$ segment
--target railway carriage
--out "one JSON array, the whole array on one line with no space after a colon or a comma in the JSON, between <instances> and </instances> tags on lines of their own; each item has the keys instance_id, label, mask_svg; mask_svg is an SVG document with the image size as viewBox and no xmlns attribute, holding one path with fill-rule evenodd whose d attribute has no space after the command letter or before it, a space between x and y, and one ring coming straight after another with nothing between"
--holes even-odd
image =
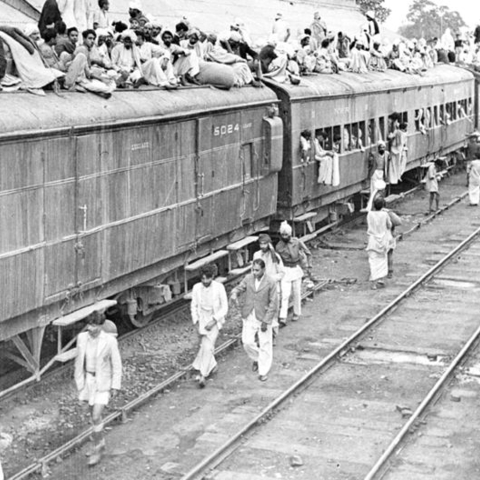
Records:
<instances>
[{"instance_id":1,"label":"railway carriage","mask_svg":"<svg viewBox=\"0 0 480 480\"><path fill-rule=\"evenodd\" d=\"M186 265L268 226L271 217L276 211L278 165L282 147L282 125L271 106L278 102L272 90L247 88L228 92L203 88L169 92L154 90L117 92L109 101L76 93L40 97L21 93L2 95L0 149L0 274L3 297L0 306L0 341L10 340L17 349L2 349L37 376L41 373L40 354L45 327L53 320L80 311L105 299L116 299L137 326L147 322L155 308L190 286Z\"/></svg>"},{"instance_id":2,"label":"railway carriage","mask_svg":"<svg viewBox=\"0 0 480 480\"><path fill-rule=\"evenodd\" d=\"M278 218L291 220L309 218L313 224L330 216L337 217L338 211L345 210L345 201L361 191L368 185L368 167L370 153L379 140L388 140L393 113L408 124L408 157L407 170L414 169L440 153L447 154L461 147L464 143L466 134L472 130L477 121L474 111L475 94L473 76L465 70L449 66L438 66L422 75L409 75L391 70L358 75L344 72L340 75L323 75L304 78L300 86L269 83L281 101L280 115L284 122L285 134L283 167L279 180ZM317 180L319 167L312 150L309 156L310 160L305 161L300 148L300 134L306 130L310 131L312 136L324 134L328 150L337 141L339 147L339 184L335 186L319 184ZM309 212L317 213L315 217L309 216Z\"/></svg>"}]
</instances>

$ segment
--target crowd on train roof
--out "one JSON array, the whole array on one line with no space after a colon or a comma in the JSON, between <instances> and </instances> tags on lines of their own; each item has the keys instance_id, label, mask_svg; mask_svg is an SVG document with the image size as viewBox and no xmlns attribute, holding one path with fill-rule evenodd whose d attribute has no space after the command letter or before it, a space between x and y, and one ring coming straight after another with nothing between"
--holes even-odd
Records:
<instances>
[{"instance_id":1,"label":"crowd on train roof","mask_svg":"<svg viewBox=\"0 0 480 480\"><path fill-rule=\"evenodd\" d=\"M302 76L320 74L363 73L393 69L410 74L421 74L438 63L462 63L480 66L480 28L466 38L459 33L453 36L448 28L440 38L405 41L400 39L390 42L382 33L373 11L368 11L356 37L331 30L317 10L300 35L296 34L281 13L275 14L268 39L253 43L247 24L237 18L221 32L204 32L183 18L172 28L143 10L139 1L129 2L129 24L114 20L109 13L109 0L98 0L98 8L92 12L87 10L83 1L67 0L45 0L38 25L28 24L23 30L0 24L0 90L9 92L21 89L42 95L45 89L91 92L108 99L117 88L139 88L142 84L154 88L175 89L181 86L208 85L226 89L248 85L261 87L263 77L299 85Z\"/></svg>"}]
</instances>

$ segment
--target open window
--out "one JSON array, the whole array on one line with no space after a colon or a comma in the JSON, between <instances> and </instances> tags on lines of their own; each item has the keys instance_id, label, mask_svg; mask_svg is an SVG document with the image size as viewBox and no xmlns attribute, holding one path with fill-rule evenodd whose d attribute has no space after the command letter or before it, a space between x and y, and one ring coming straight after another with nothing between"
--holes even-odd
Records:
<instances>
[{"instance_id":1,"label":"open window","mask_svg":"<svg viewBox=\"0 0 480 480\"><path fill-rule=\"evenodd\" d=\"M367 146L370 146L376 143L376 129L377 131L376 124L376 120L374 119L370 119L368 123L368 134L366 138L367 144Z\"/></svg>"}]
</instances>

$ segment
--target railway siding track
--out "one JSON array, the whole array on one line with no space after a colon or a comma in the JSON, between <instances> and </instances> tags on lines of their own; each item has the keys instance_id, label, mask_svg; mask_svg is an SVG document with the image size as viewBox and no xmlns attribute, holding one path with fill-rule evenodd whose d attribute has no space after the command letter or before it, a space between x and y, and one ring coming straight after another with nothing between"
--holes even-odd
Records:
<instances>
[{"instance_id":1,"label":"railway siding track","mask_svg":"<svg viewBox=\"0 0 480 480\"><path fill-rule=\"evenodd\" d=\"M282 476L288 473L277 467L292 450L301 457L299 475L290 478L357 478L374 479L401 442L480 335L478 312L478 291L480 283L459 296L459 289L437 283L437 274L442 279L452 273L471 268L480 269L480 243L472 245L480 235L480 227L342 344L266 407L258 416L182 477L182 480L201 479L209 470L217 469L207 477L217 480L252 478L259 473L258 467L269 463ZM421 287L434 294L426 310L425 299L413 293ZM273 413L289 401L288 406L268 422ZM459 282L469 280L468 271Z\"/></svg>"}]
</instances>

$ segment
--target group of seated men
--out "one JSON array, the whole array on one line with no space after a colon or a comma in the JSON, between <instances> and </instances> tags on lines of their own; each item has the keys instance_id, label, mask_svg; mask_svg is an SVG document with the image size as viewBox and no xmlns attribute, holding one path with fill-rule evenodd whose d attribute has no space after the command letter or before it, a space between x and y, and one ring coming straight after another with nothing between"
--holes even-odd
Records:
<instances>
[{"instance_id":1,"label":"group of seated men","mask_svg":"<svg viewBox=\"0 0 480 480\"><path fill-rule=\"evenodd\" d=\"M247 85L262 86L261 78L271 78L280 82L288 81L298 85L301 75L340 73L344 71L363 73L391 68L408 73L421 73L439 62L452 60L444 51L448 38L427 42L423 39L406 42L398 39L392 43L380 36L380 28L373 12L366 12L366 22L361 26L359 36L352 38L342 32L335 33L329 30L319 12L315 12L313 21L298 38L292 36L290 26L280 13L276 15L269 38L258 45L253 45L248 28L238 18L224 31L217 34L204 32L192 25L184 18L176 25L174 31L166 29L152 16L144 13L138 3L132 1L129 6L129 24L109 21L109 0L98 0L98 9L86 21L88 28L81 31L75 26L66 26L55 0L46 0L38 26L31 24L23 30L0 25L0 88L13 89L22 86L35 93L42 92L42 88L51 86L68 90L89 91L108 98L116 88L137 88L143 84L172 90L181 86L210 84L225 89Z\"/></svg>"}]
</instances>

